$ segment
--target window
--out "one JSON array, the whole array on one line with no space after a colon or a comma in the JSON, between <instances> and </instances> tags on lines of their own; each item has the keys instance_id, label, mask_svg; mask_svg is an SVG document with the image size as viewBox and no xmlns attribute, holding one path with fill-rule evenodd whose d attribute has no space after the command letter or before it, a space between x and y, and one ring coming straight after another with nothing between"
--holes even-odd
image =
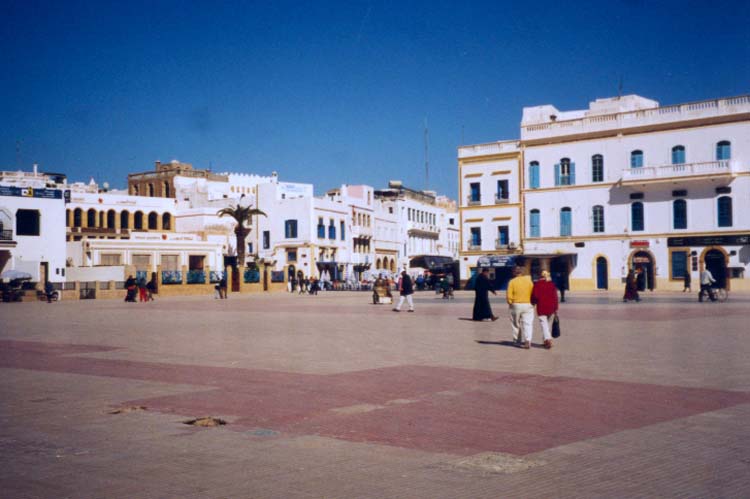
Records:
<instances>
[{"instance_id":1,"label":"window","mask_svg":"<svg viewBox=\"0 0 750 499\"><path fill-rule=\"evenodd\" d=\"M592 227L594 233L603 233L605 224L604 223L604 207L600 205L597 205L592 208Z\"/></svg>"},{"instance_id":2,"label":"window","mask_svg":"<svg viewBox=\"0 0 750 499\"><path fill-rule=\"evenodd\" d=\"M178 255L161 255L161 264L162 270L179 270L180 268ZM150 267L150 255L133 255L133 265L140 266L139 270L148 270L148 267ZM141 258L141 263L137 264L136 262L136 258Z\"/></svg>"},{"instance_id":3,"label":"window","mask_svg":"<svg viewBox=\"0 0 750 499\"><path fill-rule=\"evenodd\" d=\"M147 254L133 254L131 257L131 264L136 267L136 271L147 271L151 269L151 255ZM176 255L162 255L161 262L162 270L179 270L178 263Z\"/></svg>"},{"instance_id":4,"label":"window","mask_svg":"<svg viewBox=\"0 0 750 499\"><path fill-rule=\"evenodd\" d=\"M129 215L130 215L128 211L122 211L120 214L120 225L121 229L128 229L129 227Z\"/></svg>"},{"instance_id":5,"label":"window","mask_svg":"<svg viewBox=\"0 0 750 499\"><path fill-rule=\"evenodd\" d=\"M157 228L157 223L158 217L157 213L153 212L150 212L148 216L148 229L151 230L156 230Z\"/></svg>"},{"instance_id":6,"label":"window","mask_svg":"<svg viewBox=\"0 0 750 499\"><path fill-rule=\"evenodd\" d=\"M473 227L469 230L471 231L471 236L470 245L473 246L481 246L481 228L477 227Z\"/></svg>"},{"instance_id":7,"label":"window","mask_svg":"<svg viewBox=\"0 0 750 499\"><path fill-rule=\"evenodd\" d=\"M555 186L574 185L575 183L575 163L571 163L570 158L562 158L558 164L555 164Z\"/></svg>"},{"instance_id":8,"label":"window","mask_svg":"<svg viewBox=\"0 0 750 499\"><path fill-rule=\"evenodd\" d=\"M342 219L342 221L340 221L340 238L342 241L345 240L345 223Z\"/></svg>"},{"instance_id":9,"label":"window","mask_svg":"<svg viewBox=\"0 0 750 499\"><path fill-rule=\"evenodd\" d=\"M530 218L529 216L530 223L529 228L530 226L530 237L540 237L540 213L538 209L534 209L530 211Z\"/></svg>"},{"instance_id":10,"label":"window","mask_svg":"<svg viewBox=\"0 0 750 499\"><path fill-rule=\"evenodd\" d=\"M631 160L630 164L631 168L638 168L643 166L643 152L640 150L635 150L631 152Z\"/></svg>"},{"instance_id":11,"label":"window","mask_svg":"<svg viewBox=\"0 0 750 499\"><path fill-rule=\"evenodd\" d=\"M332 240L336 240L336 230L335 223L333 219L330 219L329 221L328 234L328 238Z\"/></svg>"},{"instance_id":12,"label":"window","mask_svg":"<svg viewBox=\"0 0 750 499\"><path fill-rule=\"evenodd\" d=\"M248 246L247 253L251 255L253 254L253 243L251 242L250 242L246 244L248 244Z\"/></svg>"},{"instance_id":13,"label":"window","mask_svg":"<svg viewBox=\"0 0 750 499\"><path fill-rule=\"evenodd\" d=\"M498 235L497 244L500 246L507 246L509 243L509 226L498 226Z\"/></svg>"},{"instance_id":14,"label":"window","mask_svg":"<svg viewBox=\"0 0 750 499\"><path fill-rule=\"evenodd\" d=\"M325 227L323 222L323 218L318 218L317 231L317 237L321 239L325 238Z\"/></svg>"},{"instance_id":15,"label":"window","mask_svg":"<svg viewBox=\"0 0 750 499\"><path fill-rule=\"evenodd\" d=\"M163 191L164 197L169 198L171 197L170 186L169 182L165 181L164 183L163 181Z\"/></svg>"},{"instance_id":16,"label":"window","mask_svg":"<svg viewBox=\"0 0 750 499\"><path fill-rule=\"evenodd\" d=\"M732 214L732 198L728 196L723 196L717 199L718 211L718 227L730 227L733 225Z\"/></svg>"},{"instance_id":17,"label":"window","mask_svg":"<svg viewBox=\"0 0 750 499\"><path fill-rule=\"evenodd\" d=\"M569 207L565 207L561 209L560 216L560 236L572 236L572 212Z\"/></svg>"},{"instance_id":18,"label":"window","mask_svg":"<svg viewBox=\"0 0 750 499\"><path fill-rule=\"evenodd\" d=\"M497 183L496 202L507 202L509 198L509 184L508 180L498 180Z\"/></svg>"},{"instance_id":19,"label":"window","mask_svg":"<svg viewBox=\"0 0 750 499\"><path fill-rule=\"evenodd\" d=\"M592 182L603 182L604 178L604 174L603 155L597 154L592 157Z\"/></svg>"},{"instance_id":20,"label":"window","mask_svg":"<svg viewBox=\"0 0 750 499\"><path fill-rule=\"evenodd\" d=\"M728 141L719 141L716 146L716 160L727 160L731 159L731 143Z\"/></svg>"},{"instance_id":21,"label":"window","mask_svg":"<svg viewBox=\"0 0 750 499\"><path fill-rule=\"evenodd\" d=\"M670 256L671 258L671 279L683 279L688 269L688 251L672 251Z\"/></svg>"},{"instance_id":22,"label":"window","mask_svg":"<svg viewBox=\"0 0 750 499\"><path fill-rule=\"evenodd\" d=\"M480 189L480 184L478 183L471 183L470 186L470 202L473 203L479 203L481 194Z\"/></svg>"},{"instance_id":23,"label":"window","mask_svg":"<svg viewBox=\"0 0 750 499\"><path fill-rule=\"evenodd\" d=\"M289 239L293 238L297 238L297 220L285 220L285 238Z\"/></svg>"},{"instance_id":24,"label":"window","mask_svg":"<svg viewBox=\"0 0 750 499\"><path fill-rule=\"evenodd\" d=\"M143 213L139 211L134 214L134 228L137 230L142 230L143 228Z\"/></svg>"},{"instance_id":25,"label":"window","mask_svg":"<svg viewBox=\"0 0 750 499\"><path fill-rule=\"evenodd\" d=\"M21 236L40 236L40 213L38 210L18 209L16 213L16 235Z\"/></svg>"},{"instance_id":26,"label":"window","mask_svg":"<svg viewBox=\"0 0 750 499\"><path fill-rule=\"evenodd\" d=\"M673 229L687 229L687 202L683 199L678 199L673 202Z\"/></svg>"},{"instance_id":27,"label":"window","mask_svg":"<svg viewBox=\"0 0 750 499\"><path fill-rule=\"evenodd\" d=\"M297 260L297 253L296 249L291 249L287 250L287 261L290 262L296 262Z\"/></svg>"},{"instance_id":28,"label":"window","mask_svg":"<svg viewBox=\"0 0 750 499\"><path fill-rule=\"evenodd\" d=\"M164 213L162 216L162 229L165 230L171 230L171 215L168 213Z\"/></svg>"},{"instance_id":29,"label":"window","mask_svg":"<svg viewBox=\"0 0 750 499\"><path fill-rule=\"evenodd\" d=\"M642 202L636 202L631 204L631 231L644 231L644 206Z\"/></svg>"},{"instance_id":30,"label":"window","mask_svg":"<svg viewBox=\"0 0 750 499\"><path fill-rule=\"evenodd\" d=\"M263 249L269 249L270 247L270 231L266 230L267 231L263 231L263 237L262 235L263 241L262 240L263 245Z\"/></svg>"},{"instance_id":31,"label":"window","mask_svg":"<svg viewBox=\"0 0 750 499\"><path fill-rule=\"evenodd\" d=\"M96 210L90 208L87 212L87 227L93 228L97 226L97 223Z\"/></svg>"},{"instance_id":32,"label":"window","mask_svg":"<svg viewBox=\"0 0 750 499\"><path fill-rule=\"evenodd\" d=\"M679 145L672 148L672 164L681 164L685 163L685 146Z\"/></svg>"},{"instance_id":33,"label":"window","mask_svg":"<svg viewBox=\"0 0 750 499\"><path fill-rule=\"evenodd\" d=\"M116 266L121 265L121 254L102 254L100 258L100 265L105 266Z\"/></svg>"},{"instance_id":34,"label":"window","mask_svg":"<svg viewBox=\"0 0 750 499\"><path fill-rule=\"evenodd\" d=\"M539 162L534 161L529 164L529 184L530 188L535 189L539 188L540 180Z\"/></svg>"},{"instance_id":35,"label":"window","mask_svg":"<svg viewBox=\"0 0 750 499\"><path fill-rule=\"evenodd\" d=\"M82 211L80 208L76 208L73 213L73 227L82 227ZM124 228L127 228L127 224L125 224Z\"/></svg>"}]
</instances>

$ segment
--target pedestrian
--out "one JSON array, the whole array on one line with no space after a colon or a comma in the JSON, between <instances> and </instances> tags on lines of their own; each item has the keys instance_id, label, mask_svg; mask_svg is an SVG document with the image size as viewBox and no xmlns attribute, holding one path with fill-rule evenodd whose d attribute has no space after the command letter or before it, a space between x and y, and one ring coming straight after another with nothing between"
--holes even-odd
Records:
<instances>
[{"instance_id":1,"label":"pedestrian","mask_svg":"<svg viewBox=\"0 0 750 499\"><path fill-rule=\"evenodd\" d=\"M139 300L140 302L144 302L148 301L147 294L147 292L146 281L144 277L141 277L137 279L137 286L139 294Z\"/></svg>"},{"instance_id":2,"label":"pedestrian","mask_svg":"<svg viewBox=\"0 0 750 499\"><path fill-rule=\"evenodd\" d=\"M541 273L541 279L535 282L532 290L531 303L536 306L536 312L542 331L544 342L544 349L552 349L552 338L550 330L550 322L554 317L558 310L558 300L556 287L551 281L550 273L544 269Z\"/></svg>"},{"instance_id":3,"label":"pedestrian","mask_svg":"<svg viewBox=\"0 0 750 499\"><path fill-rule=\"evenodd\" d=\"M289 280L289 292L291 293L295 293L296 291L296 280L293 275Z\"/></svg>"},{"instance_id":4,"label":"pedestrian","mask_svg":"<svg viewBox=\"0 0 750 499\"><path fill-rule=\"evenodd\" d=\"M704 268L700 275L700 282L699 301L702 302L704 294L712 301L716 301L716 296L712 289L712 286L716 281L712 274L708 268Z\"/></svg>"},{"instance_id":5,"label":"pedestrian","mask_svg":"<svg viewBox=\"0 0 750 499\"><path fill-rule=\"evenodd\" d=\"M691 274L689 269L686 269L683 277L684 281L684 285L683 292L691 292Z\"/></svg>"},{"instance_id":6,"label":"pedestrian","mask_svg":"<svg viewBox=\"0 0 750 499\"><path fill-rule=\"evenodd\" d=\"M414 292L413 285L411 278L404 269L399 280L398 287L400 294L399 302L392 311L399 312L405 300L408 301L409 308L408 312L414 312L414 305L412 296Z\"/></svg>"},{"instance_id":7,"label":"pedestrian","mask_svg":"<svg viewBox=\"0 0 750 499\"><path fill-rule=\"evenodd\" d=\"M568 288L568 277L567 272L564 271L554 272L555 284L560 294L560 302L565 302L565 293Z\"/></svg>"},{"instance_id":8,"label":"pedestrian","mask_svg":"<svg viewBox=\"0 0 750 499\"><path fill-rule=\"evenodd\" d=\"M626 277L625 292L623 298L623 302L634 301L639 302L640 300L637 283L638 281L638 270L632 269L628 273Z\"/></svg>"},{"instance_id":9,"label":"pedestrian","mask_svg":"<svg viewBox=\"0 0 750 499\"><path fill-rule=\"evenodd\" d=\"M227 284L226 273L223 273L221 278L219 282L219 295L220 299L227 299Z\"/></svg>"},{"instance_id":10,"label":"pedestrian","mask_svg":"<svg viewBox=\"0 0 750 499\"><path fill-rule=\"evenodd\" d=\"M525 275L522 267L514 267L512 271L513 278L509 282L506 294L506 298L510 309L513 338L514 342L519 345L524 349L530 349L533 330L533 326L534 310L531 304L531 296L533 287L533 283L530 277Z\"/></svg>"},{"instance_id":11,"label":"pedestrian","mask_svg":"<svg viewBox=\"0 0 750 499\"><path fill-rule=\"evenodd\" d=\"M156 273L154 272L150 281L146 284L147 292L147 301L155 301L153 296L157 291L157 282Z\"/></svg>"},{"instance_id":12,"label":"pedestrian","mask_svg":"<svg viewBox=\"0 0 750 499\"><path fill-rule=\"evenodd\" d=\"M473 321L486 321L488 320L495 321L499 318L493 315L490 305L489 296L489 292L496 296L496 293L489 279L489 269L485 267L481 271L477 277L475 284L475 298L472 317Z\"/></svg>"},{"instance_id":13,"label":"pedestrian","mask_svg":"<svg viewBox=\"0 0 750 499\"><path fill-rule=\"evenodd\" d=\"M47 303L51 303L55 292L54 286L51 281L47 281L44 288L46 297L47 299Z\"/></svg>"},{"instance_id":14,"label":"pedestrian","mask_svg":"<svg viewBox=\"0 0 750 499\"><path fill-rule=\"evenodd\" d=\"M125 301L128 302L135 302L136 291L137 289L136 285L136 281L131 274L125 281L126 294Z\"/></svg>"}]
</instances>

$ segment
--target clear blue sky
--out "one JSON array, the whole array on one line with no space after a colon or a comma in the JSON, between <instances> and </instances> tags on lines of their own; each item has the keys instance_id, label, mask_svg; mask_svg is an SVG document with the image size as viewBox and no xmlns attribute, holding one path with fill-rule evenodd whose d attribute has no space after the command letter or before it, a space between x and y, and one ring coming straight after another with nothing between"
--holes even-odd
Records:
<instances>
[{"instance_id":1,"label":"clear blue sky","mask_svg":"<svg viewBox=\"0 0 750 499\"><path fill-rule=\"evenodd\" d=\"M128 172L152 170L154 161L176 159L214 170L267 174L278 170L282 180L314 183L317 193L346 182L384 186L389 179L402 179L406 185L424 189L424 124L426 118L430 136L430 188L455 197L457 189L456 146L518 137L522 106L550 103L562 110L585 108L591 99L616 95L621 76L624 93L636 93L668 104L750 93L750 2L695 1L499 2L385 1L313 2L256 2L64 1L4 0L0 20L0 169L29 169L35 161L44 170L66 173L71 180L97 179L124 188Z\"/></svg>"}]
</instances>

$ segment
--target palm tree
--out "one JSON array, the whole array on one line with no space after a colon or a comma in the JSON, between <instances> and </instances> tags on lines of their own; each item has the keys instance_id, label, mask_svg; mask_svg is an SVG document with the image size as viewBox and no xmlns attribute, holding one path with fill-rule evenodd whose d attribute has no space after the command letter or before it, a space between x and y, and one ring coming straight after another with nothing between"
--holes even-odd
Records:
<instances>
[{"instance_id":1,"label":"palm tree","mask_svg":"<svg viewBox=\"0 0 750 499\"><path fill-rule=\"evenodd\" d=\"M245 241L247 236L250 232L250 228L244 225L246 221L250 226L252 223L252 217L258 215L267 216L264 212L258 209L246 206L242 203L244 196L243 194L236 206L222 209L217 212L218 217L228 216L232 217L237 223L234 230L236 236L237 250L237 264L239 268L244 267L245 259Z\"/></svg>"}]
</instances>

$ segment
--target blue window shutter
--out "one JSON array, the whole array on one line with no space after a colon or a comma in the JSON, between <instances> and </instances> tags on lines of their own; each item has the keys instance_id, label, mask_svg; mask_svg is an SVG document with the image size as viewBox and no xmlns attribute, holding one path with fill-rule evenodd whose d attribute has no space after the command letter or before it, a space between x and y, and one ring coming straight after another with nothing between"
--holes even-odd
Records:
<instances>
[{"instance_id":1,"label":"blue window shutter","mask_svg":"<svg viewBox=\"0 0 750 499\"><path fill-rule=\"evenodd\" d=\"M560 164L555 164L554 166L555 186L559 186L560 184Z\"/></svg>"},{"instance_id":2,"label":"blue window shutter","mask_svg":"<svg viewBox=\"0 0 750 499\"><path fill-rule=\"evenodd\" d=\"M575 185L575 164L573 161L570 165L570 178L569 185Z\"/></svg>"},{"instance_id":3,"label":"blue window shutter","mask_svg":"<svg viewBox=\"0 0 750 499\"><path fill-rule=\"evenodd\" d=\"M539 164L531 164L530 167L530 187L534 189L539 188Z\"/></svg>"}]
</instances>

